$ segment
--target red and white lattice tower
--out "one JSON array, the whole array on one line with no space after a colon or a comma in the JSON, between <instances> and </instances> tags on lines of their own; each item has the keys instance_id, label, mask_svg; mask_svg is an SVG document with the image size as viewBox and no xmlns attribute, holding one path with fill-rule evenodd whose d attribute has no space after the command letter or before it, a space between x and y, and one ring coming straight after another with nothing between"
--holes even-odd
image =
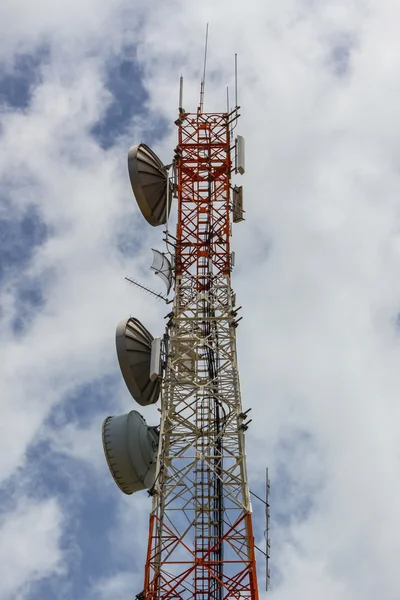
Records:
<instances>
[{"instance_id":1,"label":"red and white lattice tower","mask_svg":"<svg viewBox=\"0 0 400 600\"><path fill-rule=\"evenodd\" d=\"M180 109L177 121L178 141L173 162L168 169L145 144L133 147L129 154L129 170L134 193L144 217L153 226L167 223L172 194L177 198L178 214L176 238L167 233L167 246L174 261L168 261L166 255L155 250L156 270L175 293L163 340L155 339L137 319L124 320L117 328L117 352L123 375L132 396L143 407L161 400L161 421L159 429L147 426L142 416L135 411L119 417L108 417L103 424L103 443L110 470L120 489L128 494L147 488L152 497L147 554L143 590L136 596L140 600L258 600L258 591L251 505L246 466L245 441L248 413L242 409L236 347L237 309L231 282L233 255L230 246L232 223L243 220L242 189L232 185L232 174L244 172L244 139L232 133L238 118L238 108L221 113L203 113L204 80L199 109L193 114ZM173 166L173 183L166 173Z\"/></svg>"},{"instance_id":2,"label":"red and white lattice tower","mask_svg":"<svg viewBox=\"0 0 400 600\"><path fill-rule=\"evenodd\" d=\"M232 157L237 160L237 144L232 144L231 133L232 125L237 119L237 111L220 113L187 113L180 109L178 120L178 143L175 153L178 218L175 251L175 294L172 311L169 316L166 366L162 384L160 440L150 522L148 548L142 597L148 600L172 599L219 600L230 598L256 600L258 596L251 504L247 477L244 433L246 416L242 408L236 347L237 313L231 283L232 255L230 247L233 193L236 199L240 191L231 187L231 176L235 168Z\"/></svg>"}]
</instances>

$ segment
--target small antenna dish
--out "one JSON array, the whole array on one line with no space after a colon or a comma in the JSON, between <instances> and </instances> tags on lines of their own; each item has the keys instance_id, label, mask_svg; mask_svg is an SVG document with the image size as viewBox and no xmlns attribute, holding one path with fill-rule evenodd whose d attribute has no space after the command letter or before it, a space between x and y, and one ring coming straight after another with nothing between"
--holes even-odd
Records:
<instances>
[{"instance_id":1,"label":"small antenna dish","mask_svg":"<svg viewBox=\"0 0 400 600\"><path fill-rule=\"evenodd\" d=\"M155 274L161 278L165 284L167 289L167 295L169 294L172 284L173 280L172 267L170 260L166 257L164 253L154 249L152 249L153 255L153 262L150 268L155 271Z\"/></svg>"},{"instance_id":2,"label":"small antenna dish","mask_svg":"<svg viewBox=\"0 0 400 600\"><path fill-rule=\"evenodd\" d=\"M130 180L135 198L144 217L151 226L158 226L166 223L168 218L171 206L172 190L171 182L169 181L167 169L159 158L149 147L144 144L139 144L131 148L128 153L128 167Z\"/></svg>"},{"instance_id":3,"label":"small antenna dish","mask_svg":"<svg viewBox=\"0 0 400 600\"><path fill-rule=\"evenodd\" d=\"M124 379L130 393L136 402L142 406L147 406L156 403L158 399L160 391L160 378L153 381L150 378L151 345L154 338L138 319L130 318L122 321L118 324L116 332L116 345L118 361Z\"/></svg>"},{"instance_id":4,"label":"small antenna dish","mask_svg":"<svg viewBox=\"0 0 400 600\"><path fill-rule=\"evenodd\" d=\"M118 416L109 416L104 420L102 430L102 437L104 453L112 476L119 489L127 495L153 486L156 474L156 464L159 436L154 428L148 427L142 416L137 411L131 411L130 413Z\"/></svg>"}]
</instances>

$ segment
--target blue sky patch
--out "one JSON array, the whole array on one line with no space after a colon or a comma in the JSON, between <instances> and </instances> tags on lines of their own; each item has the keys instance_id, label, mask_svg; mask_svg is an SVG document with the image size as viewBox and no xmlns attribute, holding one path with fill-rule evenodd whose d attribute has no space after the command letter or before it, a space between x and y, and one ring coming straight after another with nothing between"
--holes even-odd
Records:
<instances>
[{"instance_id":1,"label":"blue sky patch","mask_svg":"<svg viewBox=\"0 0 400 600\"><path fill-rule=\"evenodd\" d=\"M274 484L271 489L271 501L274 505L274 523L285 527L291 522L300 522L306 520L310 514L314 504L315 497L319 490L322 482L318 479L312 483L306 473L306 462L313 459L317 451L315 439L307 431L290 431L287 436L280 441L278 454L279 461L275 475Z\"/></svg>"},{"instance_id":2,"label":"blue sky patch","mask_svg":"<svg viewBox=\"0 0 400 600\"><path fill-rule=\"evenodd\" d=\"M28 107L31 99L33 89L41 82L41 74L40 67L43 61L47 59L49 53L47 47L42 47L32 54L23 54L17 55L12 66L5 69L4 65L0 65L0 105L5 105L19 109L24 109Z\"/></svg>"},{"instance_id":3,"label":"blue sky patch","mask_svg":"<svg viewBox=\"0 0 400 600\"><path fill-rule=\"evenodd\" d=\"M106 76L106 88L112 95L112 100L105 113L104 117L92 129L92 133L98 142L106 150L115 144L118 137L126 133L130 129L133 117L143 117L143 122L147 124L143 140L132 140L132 145L141 142L151 145L164 136L169 127L174 127L173 123L169 123L164 117L152 114L150 119L147 103L148 94L143 83L143 74L140 66L135 59L135 50L129 47L122 54L122 59L119 55L108 62Z\"/></svg>"},{"instance_id":4,"label":"blue sky patch","mask_svg":"<svg viewBox=\"0 0 400 600\"><path fill-rule=\"evenodd\" d=\"M15 268L22 269L27 265L35 248L46 241L48 234L48 228L41 218L38 210L36 206L30 205L22 216L16 217L12 215L8 218L4 216L0 218L0 284L9 269Z\"/></svg>"},{"instance_id":5,"label":"blue sky patch","mask_svg":"<svg viewBox=\"0 0 400 600\"><path fill-rule=\"evenodd\" d=\"M25 471L30 473L30 482L27 486L32 497L42 499L56 495L63 509L64 518L61 544L67 564L67 573L44 579L34 585L31 598L54 599L54 589L64 590L63 594L57 593L57 598L85 597L90 588L92 581L98 577L99 572L106 574L111 563L115 566L115 560L110 555L109 530L116 518L116 506L115 499L109 492L110 487L105 486L102 477L87 464L54 451L49 442L42 441L29 448L27 455L27 465ZM101 440L99 431L99 445Z\"/></svg>"},{"instance_id":6,"label":"blue sky patch","mask_svg":"<svg viewBox=\"0 0 400 600\"><path fill-rule=\"evenodd\" d=\"M75 387L64 399L62 403L54 408L49 417L47 425L52 429L56 429L64 427L66 423L78 423L82 427L86 427L91 423L93 416L102 410L105 410L105 417L109 408L111 400L115 397L116 391L116 386L119 386L121 381L120 375L113 374Z\"/></svg>"},{"instance_id":7,"label":"blue sky patch","mask_svg":"<svg viewBox=\"0 0 400 600\"><path fill-rule=\"evenodd\" d=\"M93 134L103 148L109 148L115 143L115 139L126 131L134 115L144 114L144 104L147 99L147 94L142 84L142 75L138 64L133 60L126 58L126 51L122 58L118 57L114 57L107 66L106 87L112 95L112 101L108 107L102 120L96 124L92 131Z\"/></svg>"},{"instance_id":8,"label":"blue sky patch","mask_svg":"<svg viewBox=\"0 0 400 600\"><path fill-rule=\"evenodd\" d=\"M28 327L36 315L38 310L44 306L45 300L43 293L42 284L41 280L37 278L26 277L20 279L15 290L15 301L16 315L12 322L12 329L15 334L19 335L25 333Z\"/></svg>"}]
</instances>

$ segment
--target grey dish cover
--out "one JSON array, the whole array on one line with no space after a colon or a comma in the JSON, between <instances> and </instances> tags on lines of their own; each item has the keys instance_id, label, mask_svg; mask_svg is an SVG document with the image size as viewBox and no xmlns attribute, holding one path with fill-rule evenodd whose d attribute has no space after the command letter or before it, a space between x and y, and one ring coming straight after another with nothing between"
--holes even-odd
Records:
<instances>
[{"instance_id":1,"label":"grey dish cover","mask_svg":"<svg viewBox=\"0 0 400 600\"><path fill-rule=\"evenodd\" d=\"M139 144L131 147L128 153L128 168L130 180L134 195L141 211L144 217L151 226L158 226L166 223L170 212L172 193L167 170L163 163L151 149L144 144Z\"/></svg>"},{"instance_id":2,"label":"grey dish cover","mask_svg":"<svg viewBox=\"0 0 400 600\"><path fill-rule=\"evenodd\" d=\"M122 374L129 391L132 396L141 406L145 406L153 404L157 402L160 392L160 380L150 381L151 342L154 338L138 319L132 318L122 320L118 325L116 332L116 343L117 355Z\"/></svg>"},{"instance_id":3,"label":"grey dish cover","mask_svg":"<svg viewBox=\"0 0 400 600\"><path fill-rule=\"evenodd\" d=\"M154 428L148 427L142 416L135 410L127 414L107 417L103 423L102 436L104 451L109 468L115 482L124 493L129 494L152 487L155 480L157 452L158 448L158 434Z\"/></svg>"}]
</instances>

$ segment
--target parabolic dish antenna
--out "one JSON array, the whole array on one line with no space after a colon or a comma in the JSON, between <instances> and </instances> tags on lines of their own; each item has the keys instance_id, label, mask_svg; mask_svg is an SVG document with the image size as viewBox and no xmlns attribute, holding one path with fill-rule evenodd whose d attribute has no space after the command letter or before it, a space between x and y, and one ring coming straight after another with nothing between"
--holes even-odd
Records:
<instances>
[{"instance_id":1,"label":"parabolic dish antenna","mask_svg":"<svg viewBox=\"0 0 400 600\"><path fill-rule=\"evenodd\" d=\"M167 295L169 294L173 281L173 277L172 266L171 261L166 257L164 253L154 249L152 249L153 255L153 262L151 268L159 278L161 278L166 286L167 290Z\"/></svg>"},{"instance_id":2,"label":"parabolic dish antenna","mask_svg":"<svg viewBox=\"0 0 400 600\"><path fill-rule=\"evenodd\" d=\"M140 209L144 217L150 225L155 226L165 224L168 218L170 210L172 197L171 188L166 167L153 151L149 147L144 144L139 144L131 148L128 153L128 167L130 180L134 194Z\"/></svg>"},{"instance_id":3,"label":"parabolic dish antenna","mask_svg":"<svg viewBox=\"0 0 400 600\"><path fill-rule=\"evenodd\" d=\"M160 380L151 381L150 376L151 348L153 337L140 321L134 318L130 318L120 322L117 327L116 334L116 343L117 355L122 374L129 391L134 399L142 406L146 406L156 403L160 392Z\"/></svg>"},{"instance_id":4,"label":"parabolic dish antenna","mask_svg":"<svg viewBox=\"0 0 400 600\"><path fill-rule=\"evenodd\" d=\"M118 416L109 417L103 422L102 435L104 453L111 473L118 487L126 494L131 494L138 491L151 488L155 480L157 452L158 448L158 434L153 427L148 427L142 416L137 411L131 411L130 413Z\"/></svg>"}]
</instances>

